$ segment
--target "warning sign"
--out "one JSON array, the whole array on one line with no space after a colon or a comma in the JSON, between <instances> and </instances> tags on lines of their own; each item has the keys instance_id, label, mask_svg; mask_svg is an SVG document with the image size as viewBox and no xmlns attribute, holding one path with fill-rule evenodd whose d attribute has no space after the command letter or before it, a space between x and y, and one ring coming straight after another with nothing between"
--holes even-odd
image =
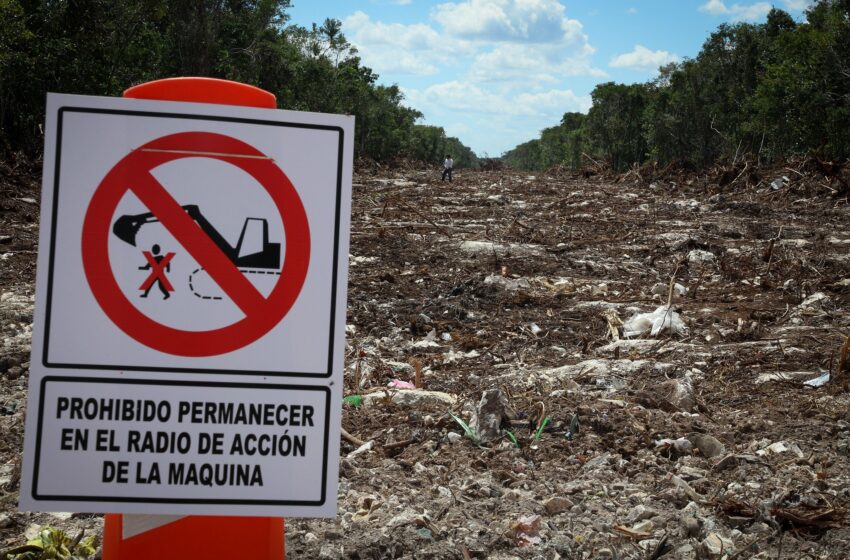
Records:
<instances>
[{"instance_id":1,"label":"warning sign","mask_svg":"<svg viewBox=\"0 0 850 560\"><path fill-rule=\"evenodd\" d=\"M188 132L159 138L134 150L113 167L95 191L88 208L82 230L82 261L91 291L105 313L123 332L144 345L168 354L187 356L219 355L244 347L260 338L281 321L300 293L310 261L310 231L304 208L296 190L285 174L271 159L244 142L219 134ZM188 291L203 300L221 300L227 297L244 314L243 318L229 325L209 330L189 330L176 328L157 322L134 304L116 280L109 254L109 236L113 235L135 248L139 229L158 221L185 251L185 258L197 265L187 281ZM285 246L282 268L279 243L269 243L267 218L246 217L238 244L234 247L221 235L196 204L181 206L150 172L169 162L185 158L210 158L236 167L252 177L267 193L273 204L271 214L283 223ZM138 297L147 297L155 282L166 300L176 291L164 273L177 253L159 256L159 245L154 244L151 250L142 252L152 272L138 289L145 291ZM131 192L149 212L132 215L123 215L112 221L120 201ZM196 290L192 280L203 270L224 293L220 296L207 296ZM274 282L268 297L264 296L250 280L258 272L272 275ZM249 241L245 237L252 220L262 231L259 247L243 248Z\"/></svg>"},{"instance_id":2,"label":"warning sign","mask_svg":"<svg viewBox=\"0 0 850 560\"><path fill-rule=\"evenodd\" d=\"M26 509L166 514L335 516L351 183L353 118L232 106L49 94L48 103L37 292L21 506Z\"/></svg>"},{"instance_id":3,"label":"warning sign","mask_svg":"<svg viewBox=\"0 0 850 560\"><path fill-rule=\"evenodd\" d=\"M142 503L260 505L323 505L326 499L327 458L330 392L328 388L286 385L217 384L212 386L196 382L101 381L93 378L47 377L43 381L43 403L38 420L39 446L35 455L33 496L41 500L95 500ZM74 484L69 484L68 472L74 472Z\"/></svg>"}]
</instances>

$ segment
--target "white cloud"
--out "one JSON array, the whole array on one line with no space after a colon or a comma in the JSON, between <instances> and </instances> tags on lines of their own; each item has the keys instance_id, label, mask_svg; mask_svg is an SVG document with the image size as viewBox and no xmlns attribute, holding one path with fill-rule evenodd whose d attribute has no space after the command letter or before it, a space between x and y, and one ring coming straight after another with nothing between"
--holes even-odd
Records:
<instances>
[{"instance_id":1,"label":"white cloud","mask_svg":"<svg viewBox=\"0 0 850 560\"><path fill-rule=\"evenodd\" d=\"M440 76L438 84L433 79L417 79L418 87L402 87L406 105L423 112L428 123L438 124L475 148L498 153L532 137L541 129L556 124L566 111L586 111L592 102L589 95L576 95L564 81L581 76L608 77L604 71L593 66L593 49L580 21L567 17L562 0L445 0L431 10L431 22L411 24L386 23L375 20L361 10L343 20L343 31L357 48L364 63L383 75L401 73Z\"/></svg>"},{"instance_id":2,"label":"white cloud","mask_svg":"<svg viewBox=\"0 0 850 560\"><path fill-rule=\"evenodd\" d=\"M379 75L389 73L426 76L438 74L439 70L438 66L429 61L424 57L415 53L405 52L394 52L388 49L375 48L371 46L357 45L358 53L369 67L376 71Z\"/></svg>"},{"instance_id":3,"label":"white cloud","mask_svg":"<svg viewBox=\"0 0 850 560\"><path fill-rule=\"evenodd\" d=\"M705 12L715 15L723 15L728 13L728 9L722 1L723 0L710 0L705 4L700 6L698 10Z\"/></svg>"},{"instance_id":4,"label":"white cloud","mask_svg":"<svg viewBox=\"0 0 850 560\"><path fill-rule=\"evenodd\" d=\"M375 69L379 74L394 73L432 75L466 57L472 57L467 79L477 83L523 79L526 85L532 86L559 81L565 77L582 76L605 77L604 72L591 66L593 51L579 21L566 18L562 4L552 0L471 0L467 2L440 4L433 11L434 18L444 26L440 31L427 24L389 24L373 20L364 12L358 11L343 20L343 28L348 38L358 50L365 64ZM481 14L470 16L473 10L481 10Z\"/></svg>"},{"instance_id":5,"label":"white cloud","mask_svg":"<svg viewBox=\"0 0 850 560\"><path fill-rule=\"evenodd\" d=\"M468 0L460 2L439 4L432 12L432 17L441 24L446 35L478 44L479 50L470 68L468 78L477 83L486 83L514 81L525 88L560 82L564 77L583 76L605 76L603 71L593 68L591 58L595 50L590 44L580 21L566 17L564 5L555 0Z\"/></svg>"},{"instance_id":6,"label":"white cloud","mask_svg":"<svg viewBox=\"0 0 850 560\"><path fill-rule=\"evenodd\" d=\"M639 44L630 52L614 56L609 64L613 68L627 68L641 70L654 70L671 62L676 62L680 59L677 55L663 50L652 51Z\"/></svg>"},{"instance_id":7,"label":"white cloud","mask_svg":"<svg viewBox=\"0 0 850 560\"><path fill-rule=\"evenodd\" d=\"M422 90L403 89L403 93L410 104L426 114L426 123L442 125L447 134L460 137L461 141L475 149L479 155L497 155L537 136L540 130L556 125L567 111L587 112L591 105L591 95L578 95L568 89L552 89L547 91L508 93L493 91L477 87L465 82L455 81L428 87Z\"/></svg>"},{"instance_id":8,"label":"white cloud","mask_svg":"<svg viewBox=\"0 0 850 560\"><path fill-rule=\"evenodd\" d=\"M468 0L460 3L445 3L436 6L432 12L432 18L441 24L449 35L472 40L491 41L515 41L540 43L585 41L581 23L565 16L565 7L557 0Z\"/></svg>"},{"instance_id":9,"label":"white cloud","mask_svg":"<svg viewBox=\"0 0 850 560\"><path fill-rule=\"evenodd\" d=\"M749 6L742 6L735 4L730 8L733 21L755 21L761 19L769 13L772 7L769 3L764 2L760 2Z\"/></svg>"},{"instance_id":10,"label":"white cloud","mask_svg":"<svg viewBox=\"0 0 850 560\"><path fill-rule=\"evenodd\" d=\"M398 5L410 5L412 2L412 0L393 0L393 2L391 3Z\"/></svg>"},{"instance_id":11,"label":"white cloud","mask_svg":"<svg viewBox=\"0 0 850 560\"><path fill-rule=\"evenodd\" d=\"M566 49L553 46L503 43L490 50L477 55L471 67L469 74L471 80L478 82L502 82L515 80L524 85L546 83L554 83L560 81L565 77L586 76L590 75L604 77L606 73L592 67L591 59L594 49L587 44L577 49Z\"/></svg>"},{"instance_id":12,"label":"white cloud","mask_svg":"<svg viewBox=\"0 0 850 560\"><path fill-rule=\"evenodd\" d=\"M627 9L627 13L631 14L635 14L638 13L638 9L634 7L631 7Z\"/></svg>"},{"instance_id":13,"label":"white cloud","mask_svg":"<svg viewBox=\"0 0 850 560\"><path fill-rule=\"evenodd\" d=\"M714 15L720 15L727 16L733 21L755 21L760 19L769 13L772 8L771 4L764 2L760 2L748 5L734 4L729 8L722 0L710 0L699 7L699 10ZM791 0L795 2L800 0Z\"/></svg>"},{"instance_id":14,"label":"white cloud","mask_svg":"<svg viewBox=\"0 0 850 560\"><path fill-rule=\"evenodd\" d=\"M469 44L442 36L430 26L425 24L404 25L395 23L387 24L370 20L369 16L360 10L343 20L343 29L348 39L358 50L365 63L376 70L379 74L387 72L425 75L438 73L438 64L448 63L454 56L473 54L474 50Z\"/></svg>"},{"instance_id":15,"label":"white cloud","mask_svg":"<svg viewBox=\"0 0 850 560\"><path fill-rule=\"evenodd\" d=\"M459 111L481 113L505 113L511 110L510 104L501 96L484 90L468 82L452 81L432 85L420 92L416 90L405 90L405 96L411 101L413 105L418 107L417 102L428 105L435 109L445 109Z\"/></svg>"},{"instance_id":16,"label":"white cloud","mask_svg":"<svg viewBox=\"0 0 850 560\"><path fill-rule=\"evenodd\" d=\"M784 3L787 9L795 11L802 11L808 9L814 2L814 0L784 0Z\"/></svg>"},{"instance_id":17,"label":"white cloud","mask_svg":"<svg viewBox=\"0 0 850 560\"><path fill-rule=\"evenodd\" d=\"M466 123L452 122L453 123L448 123L444 130L448 136L458 137L473 130L471 126L467 125Z\"/></svg>"},{"instance_id":18,"label":"white cloud","mask_svg":"<svg viewBox=\"0 0 850 560\"><path fill-rule=\"evenodd\" d=\"M587 111L591 104L591 96L578 96L571 90L554 90L532 93L525 92L512 95L487 90L467 82L451 81L430 86L421 91L415 90L404 90L405 97L416 107L421 106L433 112L454 111L479 114L484 113L506 116L547 116L554 115L557 121L565 111Z\"/></svg>"},{"instance_id":19,"label":"white cloud","mask_svg":"<svg viewBox=\"0 0 850 560\"><path fill-rule=\"evenodd\" d=\"M538 115L545 116L554 114L558 121L564 112L570 111L577 112L587 112L592 104L591 96L578 96L571 90L551 90L543 93L524 93L517 96L514 100L514 104Z\"/></svg>"}]
</instances>

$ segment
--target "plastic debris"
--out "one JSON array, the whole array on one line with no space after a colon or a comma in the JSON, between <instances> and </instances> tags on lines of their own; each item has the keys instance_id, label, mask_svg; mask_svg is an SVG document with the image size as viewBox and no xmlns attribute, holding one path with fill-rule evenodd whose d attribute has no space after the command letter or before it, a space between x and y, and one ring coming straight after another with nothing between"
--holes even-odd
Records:
<instances>
[{"instance_id":1,"label":"plastic debris","mask_svg":"<svg viewBox=\"0 0 850 560\"><path fill-rule=\"evenodd\" d=\"M343 403L352 406L356 408L360 407L363 403L363 399L362 395L350 395L343 398Z\"/></svg>"},{"instance_id":2,"label":"plastic debris","mask_svg":"<svg viewBox=\"0 0 850 560\"><path fill-rule=\"evenodd\" d=\"M804 385L811 387L816 387L814 388L820 387L824 385L830 381L830 373L827 371L821 375L816 378L804 382Z\"/></svg>"},{"instance_id":3,"label":"plastic debris","mask_svg":"<svg viewBox=\"0 0 850 560\"><path fill-rule=\"evenodd\" d=\"M715 256L712 252L696 249L694 249L688 253L688 262L691 264L701 264L713 262L715 261Z\"/></svg>"},{"instance_id":4,"label":"plastic debris","mask_svg":"<svg viewBox=\"0 0 850 560\"><path fill-rule=\"evenodd\" d=\"M797 444L792 443L787 445L783 441L779 441L772 444L763 449L756 451L756 454L760 456L764 456L772 454L778 454L786 452L791 452L798 456L796 457L803 458L804 454Z\"/></svg>"},{"instance_id":5,"label":"plastic debris","mask_svg":"<svg viewBox=\"0 0 850 560\"><path fill-rule=\"evenodd\" d=\"M531 285L528 279L524 278L517 278L519 279L510 278L497 274L491 274L484 279L484 284L493 284L502 286L506 290L514 291L520 289L530 289Z\"/></svg>"},{"instance_id":6,"label":"plastic debris","mask_svg":"<svg viewBox=\"0 0 850 560\"><path fill-rule=\"evenodd\" d=\"M673 334L682 334L688 330L679 314L667 306L661 306L651 313L639 313L634 315L625 322L623 329L623 336L627 338L639 336L647 332L653 337L666 330Z\"/></svg>"},{"instance_id":7,"label":"plastic debris","mask_svg":"<svg viewBox=\"0 0 850 560\"><path fill-rule=\"evenodd\" d=\"M388 383L388 387L399 389L416 389L416 385L410 382L397 379L394 379Z\"/></svg>"},{"instance_id":8,"label":"plastic debris","mask_svg":"<svg viewBox=\"0 0 850 560\"><path fill-rule=\"evenodd\" d=\"M370 440L359 447L355 450L351 452L347 455L347 458L350 459L355 457L372 449L375 445L373 440Z\"/></svg>"},{"instance_id":9,"label":"plastic debris","mask_svg":"<svg viewBox=\"0 0 850 560\"><path fill-rule=\"evenodd\" d=\"M682 437L677 439L666 438L656 441L655 444L656 448L667 449L673 449L676 453L683 454L688 454L692 452L693 444L686 438Z\"/></svg>"},{"instance_id":10,"label":"plastic debris","mask_svg":"<svg viewBox=\"0 0 850 560\"><path fill-rule=\"evenodd\" d=\"M368 407L378 405L382 405L391 402L397 405L407 407L438 406L454 406L457 401L457 396L452 394L436 391L430 391L421 389L417 390L404 390L390 391L386 389L382 391L370 393L363 395L363 403L364 407Z\"/></svg>"},{"instance_id":11,"label":"plastic debris","mask_svg":"<svg viewBox=\"0 0 850 560\"><path fill-rule=\"evenodd\" d=\"M440 345L436 342L437 338L437 334L435 329L430 330L425 338L416 342L411 345L415 348L437 347Z\"/></svg>"},{"instance_id":12,"label":"plastic debris","mask_svg":"<svg viewBox=\"0 0 850 560\"><path fill-rule=\"evenodd\" d=\"M772 191L776 191L780 190L790 184L790 180L786 175L781 177L773 180L770 187Z\"/></svg>"},{"instance_id":13,"label":"plastic debris","mask_svg":"<svg viewBox=\"0 0 850 560\"><path fill-rule=\"evenodd\" d=\"M651 294L660 296L666 299L668 296L670 289L669 284L661 283L660 282L653 285L650 291ZM680 283L675 283L673 286L673 293L674 297L683 297L688 293L688 289Z\"/></svg>"},{"instance_id":14,"label":"plastic debris","mask_svg":"<svg viewBox=\"0 0 850 560\"><path fill-rule=\"evenodd\" d=\"M783 382L794 381L802 381L805 379L810 377L814 373L810 371L793 371L790 372L763 373L759 374L755 381L756 384L779 381Z\"/></svg>"},{"instance_id":15,"label":"plastic debris","mask_svg":"<svg viewBox=\"0 0 850 560\"><path fill-rule=\"evenodd\" d=\"M818 312L818 308L822 308L824 304L829 302L830 298L822 292L816 292L808 297L798 305L797 309L804 314L813 314Z\"/></svg>"}]
</instances>

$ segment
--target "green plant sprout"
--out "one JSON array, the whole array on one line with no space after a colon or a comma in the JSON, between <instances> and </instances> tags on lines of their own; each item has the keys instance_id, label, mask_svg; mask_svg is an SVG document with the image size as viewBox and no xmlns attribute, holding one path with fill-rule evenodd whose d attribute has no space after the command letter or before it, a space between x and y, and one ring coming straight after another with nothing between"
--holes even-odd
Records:
<instances>
[{"instance_id":1,"label":"green plant sprout","mask_svg":"<svg viewBox=\"0 0 850 560\"><path fill-rule=\"evenodd\" d=\"M533 438L534 441L539 441L539 440L544 429L547 426L551 419L549 416L546 416L539 426L536 431Z\"/></svg>"},{"instance_id":2,"label":"green plant sprout","mask_svg":"<svg viewBox=\"0 0 850 560\"><path fill-rule=\"evenodd\" d=\"M38 536L30 540L24 545L0 552L0 560L78 560L92 557L96 552L94 545L95 536L84 537L84 530L75 538L71 538L62 530L50 527L45 527L39 532Z\"/></svg>"},{"instance_id":3,"label":"green plant sprout","mask_svg":"<svg viewBox=\"0 0 850 560\"><path fill-rule=\"evenodd\" d=\"M480 441L478 435L467 423L457 416L450 412L449 411L449 415L461 426L465 433L465 435L478 446Z\"/></svg>"}]
</instances>

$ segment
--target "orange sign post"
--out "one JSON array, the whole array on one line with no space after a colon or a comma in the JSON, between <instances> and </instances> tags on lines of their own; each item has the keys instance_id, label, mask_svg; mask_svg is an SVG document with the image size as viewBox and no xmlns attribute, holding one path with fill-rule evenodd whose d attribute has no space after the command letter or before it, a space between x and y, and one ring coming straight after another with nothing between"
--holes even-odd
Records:
<instances>
[{"instance_id":1,"label":"orange sign post","mask_svg":"<svg viewBox=\"0 0 850 560\"><path fill-rule=\"evenodd\" d=\"M220 517L192 516L184 517L138 534L124 538L124 516L117 514L107 514L105 519L103 553L104 560L184 560L192 558L224 559L243 558L255 560L279 560L285 558L284 522L282 518L270 517ZM246 84L212 78L182 77L153 81L126 89L123 96L129 98L223 104L275 109L277 100L272 93Z\"/></svg>"},{"instance_id":2,"label":"orange sign post","mask_svg":"<svg viewBox=\"0 0 850 560\"><path fill-rule=\"evenodd\" d=\"M103 550L103 560L186 560L200 558L214 560L235 559L280 560L285 557L284 528L283 518L261 517L223 517L189 516L128 538L123 537L123 516L119 514L107 514L105 520Z\"/></svg>"}]
</instances>

